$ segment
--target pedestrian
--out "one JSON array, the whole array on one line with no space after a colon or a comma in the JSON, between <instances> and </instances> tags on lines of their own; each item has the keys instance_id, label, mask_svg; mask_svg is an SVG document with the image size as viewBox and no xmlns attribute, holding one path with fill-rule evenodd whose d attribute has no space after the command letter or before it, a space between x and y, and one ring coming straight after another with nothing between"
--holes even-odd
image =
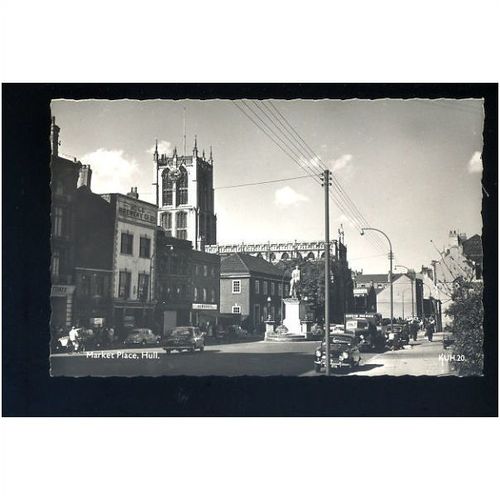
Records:
<instances>
[{"instance_id":1,"label":"pedestrian","mask_svg":"<svg viewBox=\"0 0 500 500\"><path fill-rule=\"evenodd\" d=\"M433 335L434 331L434 325L432 321L430 321L427 326L426 331L426 335L428 339L428 341L432 342Z\"/></svg>"},{"instance_id":2,"label":"pedestrian","mask_svg":"<svg viewBox=\"0 0 500 500\"><path fill-rule=\"evenodd\" d=\"M69 339L74 350L76 351L78 348L78 332L77 328L73 325L69 332Z\"/></svg>"}]
</instances>

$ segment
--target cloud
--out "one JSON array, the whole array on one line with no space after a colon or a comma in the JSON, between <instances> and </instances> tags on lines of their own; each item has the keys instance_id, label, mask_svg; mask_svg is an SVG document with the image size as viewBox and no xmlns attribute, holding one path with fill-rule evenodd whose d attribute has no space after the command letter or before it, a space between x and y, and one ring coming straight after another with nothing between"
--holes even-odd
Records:
<instances>
[{"instance_id":1,"label":"cloud","mask_svg":"<svg viewBox=\"0 0 500 500\"><path fill-rule=\"evenodd\" d=\"M172 154L173 152L173 148L172 144L168 141L164 140L160 140L158 144L158 151L161 156L161 154L165 154L168 156ZM146 152L152 155L154 154L155 149L155 145L152 145Z\"/></svg>"},{"instance_id":2,"label":"cloud","mask_svg":"<svg viewBox=\"0 0 500 500\"><path fill-rule=\"evenodd\" d=\"M468 164L467 168L469 173L481 173L483 169L482 159L480 151L476 151L472 156Z\"/></svg>"},{"instance_id":3,"label":"cloud","mask_svg":"<svg viewBox=\"0 0 500 500\"><path fill-rule=\"evenodd\" d=\"M135 159L128 159L122 150L108 150L101 148L93 152L85 154L81 159L82 164L89 164L93 172L91 189L96 193L115 192L127 193L131 187L140 184L141 178L141 173L138 165Z\"/></svg>"},{"instance_id":4,"label":"cloud","mask_svg":"<svg viewBox=\"0 0 500 500\"><path fill-rule=\"evenodd\" d=\"M274 201L277 206L282 208L299 204L299 203L308 201L308 197L295 191L295 190L288 186L275 190L275 196Z\"/></svg>"},{"instance_id":5,"label":"cloud","mask_svg":"<svg viewBox=\"0 0 500 500\"><path fill-rule=\"evenodd\" d=\"M344 169L353 167L352 166L352 160L353 156L350 154L344 154L339 158L330 160L329 163L332 170L334 172Z\"/></svg>"}]
</instances>

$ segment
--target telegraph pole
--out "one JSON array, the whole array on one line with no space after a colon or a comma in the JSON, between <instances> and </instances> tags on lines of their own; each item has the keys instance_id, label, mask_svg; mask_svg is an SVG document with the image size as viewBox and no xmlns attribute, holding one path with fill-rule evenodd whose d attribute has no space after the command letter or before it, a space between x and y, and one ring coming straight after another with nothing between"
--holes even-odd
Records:
<instances>
[{"instance_id":1,"label":"telegraph pole","mask_svg":"<svg viewBox=\"0 0 500 500\"><path fill-rule=\"evenodd\" d=\"M325 170L321 177L323 182L325 199L325 294L325 314L324 312L325 320L324 324L325 330L325 353L326 357L325 364L326 375L330 376L330 325L329 302L330 265L330 246L329 223L329 197L330 175L329 170Z\"/></svg>"}]
</instances>

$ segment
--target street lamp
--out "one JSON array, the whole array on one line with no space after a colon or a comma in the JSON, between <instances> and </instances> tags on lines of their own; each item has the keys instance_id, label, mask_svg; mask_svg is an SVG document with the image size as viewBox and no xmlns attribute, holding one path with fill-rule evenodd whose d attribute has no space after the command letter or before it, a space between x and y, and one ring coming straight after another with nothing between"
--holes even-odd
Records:
<instances>
[{"instance_id":1,"label":"street lamp","mask_svg":"<svg viewBox=\"0 0 500 500\"><path fill-rule=\"evenodd\" d=\"M414 293L413 289L414 285L414 280L410 270L407 266L401 265L396 265L393 267L398 268L404 268L406 271L407 276L410 278L411 284L411 290L412 310L412 314L413 318L415 316L414 309Z\"/></svg>"},{"instance_id":2,"label":"street lamp","mask_svg":"<svg viewBox=\"0 0 500 500\"><path fill-rule=\"evenodd\" d=\"M374 231L382 234L387 240L389 244L389 248L390 250L389 255L390 267L389 271L390 289L390 305L391 315L390 319L391 325L391 331L393 331L393 290L392 267L393 255L392 248L392 244L388 236L381 230L374 228L362 228L360 232L361 236L365 235L365 231Z\"/></svg>"}]
</instances>

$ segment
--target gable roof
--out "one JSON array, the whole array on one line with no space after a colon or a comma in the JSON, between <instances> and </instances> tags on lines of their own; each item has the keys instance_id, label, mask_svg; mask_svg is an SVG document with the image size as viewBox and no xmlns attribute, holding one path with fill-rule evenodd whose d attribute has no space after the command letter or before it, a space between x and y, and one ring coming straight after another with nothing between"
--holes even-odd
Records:
<instances>
[{"instance_id":1,"label":"gable roof","mask_svg":"<svg viewBox=\"0 0 500 500\"><path fill-rule=\"evenodd\" d=\"M373 281L375 283L389 283L388 272L384 274L364 274L356 276L354 280L356 283L361 284L361 283L368 284ZM393 273L393 282L400 278L404 274L398 273Z\"/></svg>"},{"instance_id":2,"label":"gable roof","mask_svg":"<svg viewBox=\"0 0 500 500\"><path fill-rule=\"evenodd\" d=\"M483 255L482 241L480 235L476 234L463 242L463 251L466 257L467 257L474 261L482 259Z\"/></svg>"},{"instance_id":3,"label":"gable roof","mask_svg":"<svg viewBox=\"0 0 500 500\"><path fill-rule=\"evenodd\" d=\"M263 274L271 276L281 277L282 273L279 269L262 258L242 253L235 253L221 259L221 274L245 273L254 274Z\"/></svg>"}]
</instances>

